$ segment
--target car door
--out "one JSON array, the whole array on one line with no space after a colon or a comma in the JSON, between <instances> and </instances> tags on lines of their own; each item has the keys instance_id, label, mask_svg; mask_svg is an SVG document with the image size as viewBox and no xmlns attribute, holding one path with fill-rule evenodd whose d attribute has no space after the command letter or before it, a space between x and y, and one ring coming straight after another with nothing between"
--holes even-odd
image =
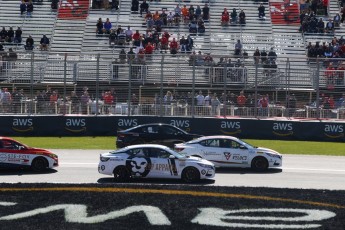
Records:
<instances>
[{"instance_id":1,"label":"car door","mask_svg":"<svg viewBox=\"0 0 345 230\"><path fill-rule=\"evenodd\" d=\"M5 139L1 140L0 149L0 163L5 166L6 165L8 166L9 164L16 165L29 165L30 163L31 156L28 151L27 153L27 148L19 143L12 140L8 140Z\"/></svg>"},{"instance_id":2,"label":"car door","mask_svg":"<svg viewBox=\"0 0 345 230\"><path fill-rule=\"evenodd\" d=\"M159 144L161 140L161 137L159 131L159 126L157 125L149 125L141 128L141 131L140 136L146 143Z\"/></svg>"},{"instance_id":3,"label":"car door","mask_svg":"<svg viewBox=\"0 0 345 230\"><path fill-rule=\"evenodd\" d=\"M154 172L152 170L152 160L149 155L149 148L142 147L138 147L138 148L131 149L126 152L129 156L126 160L126 167L127 169L134 178L148 178L153 177Z\"/></svg>"},{"instance_id":4,"label":"car door","mask_svg":"<svg viewBox=\"0 0 345 230\"><path fill-rule=\"evenodd\" d=\"M180 130L173 127L171 126L163 125L161 126L160 127L159 132L161 141L160 144L171 147L173 147L173 144L176 143L181 142L181 139L183 134Z\"/></svg>"},{"instance_id":5,"label":"car door","mask_svg":"<svg viewBox=\"0 0 345 230\"><path fill-rule=\"evenodd\" d=\"M207 139L200 142L199 143L200 147L198 149L199 155L206 159L211 161L215 164L218 165L222 163L222 154L223 154L219 147L220 147L220 139L218 138L210 138L212 139Z\"/></svg>"},{"instance_id":6,"label":"car door","mask_svg":"<svg viewBox=\"0 0 345 230\"><path fill-rule=\"evenodd\" d=\"M248 164L248 152L246 148L242 146L241 145L241 144L234 140L224 139L221 140L221 145L223 161L223 167L241 167L245 164Z\"/></svg>"},{"instance_id":7,"label":"car door","mask_svg":"<svg viewBox=\"0 0 345 230\"><path fill-rule=\"evenodd\" d=\"M152 171L152 177L161 178L174 178L178 177L178 172L177 159L170 158L171 155L172 154L164 149L156 148L151 148L150 151L150 156L152 164L151 173Z\"/></svg>"}]
</instances>

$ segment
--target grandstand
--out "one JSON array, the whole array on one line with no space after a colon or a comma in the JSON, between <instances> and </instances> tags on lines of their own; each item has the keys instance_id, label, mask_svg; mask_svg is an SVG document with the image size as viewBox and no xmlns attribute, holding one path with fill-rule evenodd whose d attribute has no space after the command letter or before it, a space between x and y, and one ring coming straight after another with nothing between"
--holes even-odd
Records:
<instances>
[{"instance_id":1,"label":"grandstand","mask_svg":"<svg viewBox=\"0 0 345 230\"><path fill-rule=\"evenodd\" d=\"M286 1L278 0L272 0L264 3L266 17L263 21L258 19L258 1L239 0L235 2L222 0L212 1L197 0L192 2L186 2L170 0L149 2L151 12L166 10L172 12L177 4L190 6L190 4L204 6L206 2L210 8L210 20L205 22L206 28L205 33L192 35L194 42L193 50L200 51L204 54L209 53L216 64L221 57L231 58L234 63L240 58L242 75L235 80L231 79L217 81L215 75L222 71L223 67L216 68L205 66L194 66L189 64L189 55L184 53L175 56L162 54L157 51L147 60L145 66L140 66L138 78L132 80L139 85L152 85L160 83L188 86L192 84L193 77L195 85L204 86L221 87L225 84L240 89L253 89L255 85L269 90L287 88L294 88L311 89L315 88L315 64L308 62L306 51L306 45L309 41L324 40L330 41L331 36L326 35L304 34L299 32L299 4L293 1L289 1L289 15L286 17ZM96 36L96 23L99 18L105 19L109 17L114 29L121 25L123 29L130 26L133 31L138 30L143 34L146 29L144 18L137 13L131 11L131 2L122 0L120 4L120 9L114 12L109 9L92 9L91 4L88 0L74 1L72 6L68 1L60 2L60 7L58 11L51 11L50 2L44 1L36 4L32 17L20 15L18 2L14 0L0 0L0 26L22 27L23 33L23 43L15 46L18 57L16 68L6 69L2 73L3 84L10 84L28 81L53 83L66 81L71 83L99 81L122 85L128 83L131 65L127 64L118 64L119 51L123 48L127 51L132 45L128 43L121 47L109 46L108 36ZM276 71L268 73L262 64L255 66L252 56L256 48L269 51L272 47L278 55ZM230 10L234 8L238 10L242 9L246 14L246 25L232 24L222 26L220 22L220 15L225 7ZM177 26L170 26L162 28L178 39L189 34L188 24L182 22ZM48 52L40 51L38 43L44 33L50 38L51 44ZM35 48L33 52L28 52L23 49L24 41L31 34L35 41ZM339 10L338 1L330 1L328 17L332 18ZM241 41L246 55L234 56L234 46L237 40ZM334 36L340 37L344 30L341 26L335 30ZM113 65L117 66L118 75L114 79L113 70ZM14 44L4 44L6 50ZM326 87L325 82L321 81L320 87ZM344 81L339 87L345 87Z\"/></svg>"}]
</instances>

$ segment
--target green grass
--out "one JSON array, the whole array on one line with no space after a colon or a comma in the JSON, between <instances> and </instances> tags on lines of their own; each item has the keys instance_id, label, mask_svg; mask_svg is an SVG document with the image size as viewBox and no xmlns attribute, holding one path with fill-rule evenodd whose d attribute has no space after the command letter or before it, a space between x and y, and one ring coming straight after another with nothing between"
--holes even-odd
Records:
<instances>
[{"instance_id":1,"label":"green grass","mask_svg":"<svg viewBox=\"0 0 345 230\"><path fill-rule=\"evenodd\" d=\"M42 148L53 149L114 149L116 137L47 137L15 137L13 138L29 146ZM315 142L293 141L262 140L258 140L246 139L245 141L255 146L270 148L284 154L297 154L320 155L330 155L345 156L345 143L323 142Z\"/></svg>"},{"instance_id":2,"label":"green grass","mask_svg":"<svg viewBox=\"0 0 345 230\"><path fill-rule=\"evenodd\" d=\"M116 137L14 137L12 138L27 145L33 147L43 148L50 149L114 149Z\"/></svg>"},{"instance_id":3,"label":"green grass","mask_svg":"<svg viewBox=\"0 0 345 230\"><path fill-rule=\"evenodd\" d=\"M275 150L281 153L292 154L296 154L319 155L328 155L341 156L345 156L345 143L331 142L322 142L300 141L289 141L267 140L249 140L245 140L245 141L255 146L270 148Z\"/></svg>"}]
</instances>

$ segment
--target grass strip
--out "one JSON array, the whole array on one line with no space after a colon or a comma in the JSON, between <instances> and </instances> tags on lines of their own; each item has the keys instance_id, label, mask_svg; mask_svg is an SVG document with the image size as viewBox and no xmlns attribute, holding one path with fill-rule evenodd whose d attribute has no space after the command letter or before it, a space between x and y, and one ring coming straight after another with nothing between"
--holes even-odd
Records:
<instances>
[{"instance_id":1,"label":"grass strip","mask_svg":"<svg viewBox=\"0 0 345 230\"><path fill-rule=\"evenodd\" d=\"M283 154L295 154L318 155L322 155L345 156L345 143L331 142L318 142L296 141L267 140L261 140L245 139L245 141L255 146L270 148L275 150ZM41 148L52 149L114 149L115 145L116 137L108 137L110 136L102 137L96 137L12 137L15 139L29 146Z\"/></svg>"}]
</instances>

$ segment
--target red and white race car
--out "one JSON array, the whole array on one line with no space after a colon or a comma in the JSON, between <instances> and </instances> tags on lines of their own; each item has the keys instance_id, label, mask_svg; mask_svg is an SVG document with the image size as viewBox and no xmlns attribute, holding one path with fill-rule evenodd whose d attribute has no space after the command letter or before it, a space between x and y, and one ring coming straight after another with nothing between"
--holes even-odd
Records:
<instances>
[{"instance_id":1,"label":"red and white race car","mask_svg":"<svg viewBox=\"0 0 345 230\"><path fill-rule=\"evenodd\" d=\"M44 149L36 148L29 147L8 137L0 137L0 168L30 168L34 171L41 172L54 167L58 167L58 156L49 151Z\"/></svg>"}]
</instances>

